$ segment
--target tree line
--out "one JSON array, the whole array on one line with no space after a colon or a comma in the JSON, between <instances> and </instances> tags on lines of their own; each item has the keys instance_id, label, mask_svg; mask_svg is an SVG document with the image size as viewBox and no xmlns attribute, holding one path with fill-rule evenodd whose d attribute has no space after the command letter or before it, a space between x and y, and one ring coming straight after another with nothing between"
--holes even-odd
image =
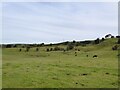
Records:
<instances>
[{"instance_id":1,"label":"tree line","mask_svg":"<svg viewBox=\"0 0 120 90\"><path fill-rule=\"evenodd\" d=\"M67 45L67 50L71 50L72 49L76 46L86 46L88 44L98 44L104 41L105 39L110 38L118 38L118 40L117 44L120 44L120 36L115 36L117 37L110 35L112 34L108 34L106 35L105 36L105 37L101 39L99 38L98 38L94 40L81 41L77 41L73 40L72 42L68 41L54 44L50 43L51 44L43 44L45 43L37 44L1 44L1 47L4 48L27 48L27 50L32 47L37 47L50 46L64 45ZM64 50L63 49L56 47L55 46L54 51L60 50ZM49 51L54 50L52 48L47 51Z\"/></svg>"}]
</instances>

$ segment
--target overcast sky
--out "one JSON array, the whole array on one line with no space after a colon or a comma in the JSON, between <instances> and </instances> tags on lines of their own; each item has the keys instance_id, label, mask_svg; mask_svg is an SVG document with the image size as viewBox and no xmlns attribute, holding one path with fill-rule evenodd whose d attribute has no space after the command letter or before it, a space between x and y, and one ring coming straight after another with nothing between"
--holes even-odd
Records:
<instances>
[{"instance_id":1,"label":"overcast sky","mask_svg":"<svg viewBox=\"0 0 120 90\"><path fill-rule=\"evenodd\" d=\"M88 40L92 39L101 38L107 34L111 33L113 35L117 35L118 33L118 10L117 3L109 2L95 2L79 2L75 3L71 2L47 2L41 3L43 2L30 2L32 3L24 2L10 2L12 3L5 2L7 3L3 3L3 20L2 24L3 28L3 43L52 43L66 41L71 40L69 41L76 40Z\"/></svg>"}]
</instances>

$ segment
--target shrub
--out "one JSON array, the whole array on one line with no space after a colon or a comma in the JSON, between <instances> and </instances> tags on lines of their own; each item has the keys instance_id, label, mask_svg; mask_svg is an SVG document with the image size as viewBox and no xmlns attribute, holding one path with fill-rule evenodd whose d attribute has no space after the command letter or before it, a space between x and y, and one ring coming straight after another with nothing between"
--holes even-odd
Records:
<instances>
[{"instance_id":1,"label":"shrub","mask_svg":"<svg viewBox=\"0 0 120 90\"><path fill-rule=\"evenodd\" d=\"M73 43L76 43L75 39L74 41L73 39Z\"/></svg>"},{"instance_id":2,"label":"shrub","mask_svg":"<svg viewBox=\"0 0 120 90\"><path fill-rule=\"evenodd\" d=\"M54 49L54 51L56 51L60 50L60 48L56 46Z\"/></svg>"},{"instance_id":3,"label":"shrub","mask_svg":"<svg viewBox=\"0 0 120 90\"><path fill-rule=\"evenodd\" d=\"M52 46L52 43L50 43L50 46Z\"/></svg>"},{"instance_id":4,"label":"shrub","mask_svg":"<svg viewBox=\"0 0 120 90\"><path fill-rule=\"evenodd\" d=\"M30 47L26 47L26 48L27 53L30 49Z\"/></svg>"},{"instance_id":5,"label":"shrub","mask_svg":"<svg viewBox=\"0 0 120 90\"><path fill-rule=\"evenodd\" d=\"M67 50L72 50L74 48L74 44L73 46L70 42L67 46Z\"/></svg>"},{"instance_id":6,"label":"shrub","mask_svg":"<svg viewBox=\"0 0 120 90\"><path fill-rule=\"evenodd\" d=\"M102 38L101 41L104 41L106 39Z\"/></svg>"},{"instance_id":7,"label":"shrub","mask_svg":"<svg viewBox=\"0 0 120 90\"><path fill-rule=\"evenodd\" d=\"M114 36L111 36L111 38L114 38Z\"/></svg>"},{"instance_id":8,"label":"shrub","mask_svg":"<svg viewBox=\"0 0 120 90\"><path fill-rule=\"evenodd\" d=\"M62 44L66 45L70 42L67 41Z\"/></svg>"},{"instance_id":9,"label":"shrub","mask_svg":"<svg viewBox=\"0 0 120 90\"><path fill-rule=\"evenodd\" d=\"M120 38L119 38L117 43L120 44Z\"/></svg>"},{"instance_id":10,"label":"shrub","mask_svg":"<svg viewBox=\"0 0 120 90\"><path fill-rule=\"evenodd\" d=\"M41 43L40 46L44 46L44 43Z\"/></svg>"},{"instance_id":11,"label":"shrub","mask_svg":"<svg viewBox=\"0 0 120 90\"><path fill-rule=\"evenodd\" d=\"M6 47L7 48L12 48L12 45L11 44L7 44Z\"/></svg>"}]
</instances>

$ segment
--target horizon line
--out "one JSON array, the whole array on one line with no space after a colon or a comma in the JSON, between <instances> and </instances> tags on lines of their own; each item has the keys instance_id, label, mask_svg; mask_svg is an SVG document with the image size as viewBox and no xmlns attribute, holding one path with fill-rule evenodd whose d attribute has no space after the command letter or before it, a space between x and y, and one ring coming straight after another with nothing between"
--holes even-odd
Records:
<instances>
[{"instance_id":1,"label":"horizon line","mask_svg":"<svg viewBox=\"0 0 120 90\"><path fill-rule=\"evenodd\" d=\"M89 41L96 40L98 38L94 39L96 38L92 39L89 39L77 40L72 39L74 40L64 40L60 41L56 42L58 41L52 42L47 42L49 43L45 42L28 42L30 43L26 42L13 42L9 43L3 42L5 43L0 43L1 44L43 44L41 43L48 44L56 44L66 42L70 42L74 41L78 42L85 41ZM109 34L106 34L106 35L100 38L99 39L105 38L105 36ZM110 34L115 37L120 35L114 35ZM107 39L108 38L106 38L106 39Z\"/></svg>"}]
</instances>

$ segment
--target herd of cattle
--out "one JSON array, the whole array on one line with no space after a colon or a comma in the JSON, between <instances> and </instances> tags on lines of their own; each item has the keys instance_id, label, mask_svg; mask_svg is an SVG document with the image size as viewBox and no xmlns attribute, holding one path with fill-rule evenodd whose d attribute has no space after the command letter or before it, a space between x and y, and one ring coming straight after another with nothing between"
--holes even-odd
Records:
<instances>
[{"instance_id":1,"label":"herd of cattle","mask_svg":"<svg viewBox=\"0 0 120 90\"><path fill-rule=\"evenodd\" d=\"M80 51L80 49L76 49L74 50L78 50L76 51L75 51L74 55L77 56L78 56L77 52L78 51ZM26 48L25 52L28 52L30 49L31 48ZM94 55L91 57L96 58L98 57L98 55ZM36 52L39 51L39 48L36 48L35 52L36 50ZM19 51L20 52L23 50L20 48ZM63 52L66 52L66 50L63 50ZM89 57L89 55L86 55L86 57ZM45 51L48 52L48 50Z\"/></svg>"},{"instance_id":2,"label":"herd of cattle","mask_svg":"<svg viewBox=\"0 0 120 90\"><path fill-rule=\"evenodd\" d=\"M61 51L66 52L70 50L66 48L66 49L58 47L53 47L55 48L48 48L47 47L46 52L55 51ZM111 48L114 52L116 50L120 50L120 45L116 44L117 45L115 45ZM19 52L23 51L28 52L29 52L29 51L31 47L26 47L25 49L21 48L20 47ZM76 53L80 51L81 50L77 48L74 49L75 51L74 55L77 56L79 55ZM98 55L94 54L96 55L91 56L94 58L98 57ZM35 50L37 53L39 50L38 46ZM120 54L116 55L119 57L120 57ZM89 55L86 55L86 57L89 57ZM72 49L71 48L71 50L72 50Z\"/></svg>"},{"instance_id":3,"label":"herd of cattle","mask_svg":"<svg viewBox=\"0 0 120 90\"><path fill-rule=\"evenodd\" d=\"M93 55L93 58L98 57L98 55ZM75 52L75 56L77 56L77 52ZM86 55L87 58L89 55Z\"/></svg>"},{"instance_id":4,"label":"herd of cattle","mask_svg":"<svg viewBox=\"0 0 120 90\"><path fill-rule=\"evenodd\" d=\"M120 46L118 45L116 45L112 47L113 52L115 50L119 50ZM78 56L78 53L77 52L81 50L79 49L75 49L74 55L77 56ZM54 50L50 48L49 50L47 47L46 52L54 51ZM29 48L28 46L24 51L27 52L31 49ZM97 58L99 56L95 54L96 55L91 56L94 58ZM60 49L60 52L62 50L64 52L68 51L64 49ZM35 51L38 52L39 50L39 48L36 48ZM23 51L21 48L20 47L19 52ZM120 54L116 55L119 57L120 57ZM89 57L89 55L86 55L86 57Z\"/></svg>"}]
</instances>

